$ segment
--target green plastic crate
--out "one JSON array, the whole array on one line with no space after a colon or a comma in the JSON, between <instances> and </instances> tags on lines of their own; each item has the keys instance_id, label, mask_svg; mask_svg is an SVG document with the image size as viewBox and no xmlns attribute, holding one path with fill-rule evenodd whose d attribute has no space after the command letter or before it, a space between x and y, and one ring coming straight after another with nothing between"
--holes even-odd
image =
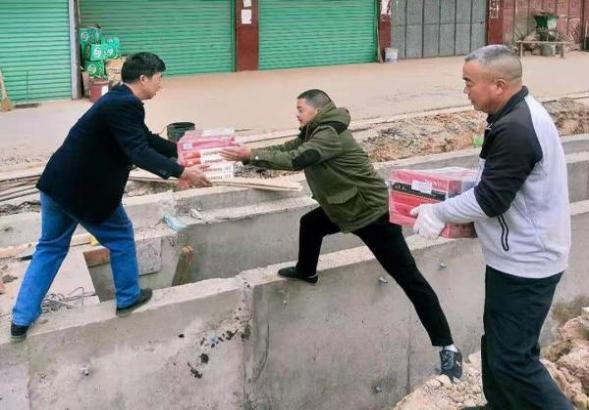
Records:
<instances>
[{"instance_id":1,"label":"green plastic crate","mask_svg":"<svg viewBox=\"0 0 589 410\"><path fill-rule=\"evenodd\" d=\"M118 37L110 36L103 36L102 42L105 48L106 58L107 60L116 59L121 57L121 53L120 40Z\"/></svg>"},{"instance_id":2,"label":"green plastic crate","mask_svg":"<svg viewBox=\"0 0 589 410\"><path fill-rule=\"evenodd\" d=\"M86 61L84 64L84 69L88 74L90 77L94 78L99 77L104 78L105 76L105 68L104 61Z\"/></svg>"},{"instance_id":3,"label":"green plastic crate","mask_svg":"<svg viewBox=\"0 0 589 410\"><path fill-rule=\"evenodd\" d=\"M105 44L87 44L84 51L84 61L104 61L107 57L107 48Z\"/></svg>"},{"instance_id":4,"label":"green plastic crate","mask_svg":"<svg viewBox=\"0 0 589 410\"><path fill-rule=\"evenodd\" d=\"M102 33L100 28L94 27L86 27L84 28L80 28L79 33L80 42L87 44L95 44L100 43L102 37Z\"/></svg>"}]
</instances>

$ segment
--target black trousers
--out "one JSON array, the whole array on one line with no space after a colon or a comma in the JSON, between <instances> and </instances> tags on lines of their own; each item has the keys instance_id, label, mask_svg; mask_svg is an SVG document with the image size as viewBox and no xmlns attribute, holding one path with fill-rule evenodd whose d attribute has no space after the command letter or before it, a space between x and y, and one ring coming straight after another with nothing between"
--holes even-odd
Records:
<instances>
[{"instance_id":1,"label":"black trousers","mask_svg":"<svg viewBox=\"0 0 589 410\"><path fill-rule=\"evenodd\" d=\"M414 306L421 322L429 335L432 345L437 346L444 346L453 344L451 333L445 316L434 291L418 269L403 236L400 226L390 223L388 214L384 214L380 219L369 225L354 232L368 247L383 267L401 287ZM339 227L329 220L327 216L320 207L302 216L300 223L299 250L297 270L303 274L314 275L316 272L322 241L325 236L340 232Z\"/></svg>"},{"instance_id":2,"label":"black trousers","mask_svg":"<svg viewBox=\"0 0 589 410\"><path fill-rule=\"evenodd\" d=\"M486 287L484 315L484 334L481 347L483 388L490 407L494 410L567 410L574 408L561 392L539 359L540 349L538 343L540 332L552 302L554 293L562 273L544 279L529 279L506 274L487 266L485 279Z\"/></svg>"}]
</instances>

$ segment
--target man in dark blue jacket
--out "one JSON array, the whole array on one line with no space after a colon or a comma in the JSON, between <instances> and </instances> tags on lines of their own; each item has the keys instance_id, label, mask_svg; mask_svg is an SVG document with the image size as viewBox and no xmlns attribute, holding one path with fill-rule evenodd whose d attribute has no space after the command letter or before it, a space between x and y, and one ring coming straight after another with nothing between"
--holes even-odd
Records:
<instances>
[{"instance_id":1,"label":"man in dark blue jacket","mask_svg":"<svg viewBox=\"0 0 589 410\"><path fill-rule=\"evenodd\" d=\"M176 162L177 152L176 144L151 133L144 122L145 114L142 101L152 99L160 89L165 65L159 57L150 53L138 53L128 58L122 68L123 84L115 87L98 101L73 126L63 144L51 157L37 185L41 193L42 232L30 265L23 280L12 316L11 336L14 341L24 340L29 326L41 315L41 304L68 251L71 236L79 223L110 251L118 316L124 316L151 298L151 289L140 289L133 227L122 206L121 202L131 167L135 165L166 179L172 176L181 179L184 184L198 187L211 185L200 167L185 168Z\"/></svg>"}]
</instances>

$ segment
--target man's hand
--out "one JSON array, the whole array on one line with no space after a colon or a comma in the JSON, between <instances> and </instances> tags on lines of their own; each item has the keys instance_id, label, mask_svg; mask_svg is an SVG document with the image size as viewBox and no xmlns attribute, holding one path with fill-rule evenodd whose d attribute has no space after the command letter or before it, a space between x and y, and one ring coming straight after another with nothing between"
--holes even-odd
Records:
<instances>
[{"instance_id":1,"label":"man's hand","mask_svg":"<svg viewBox=\"0 0 589 410\"><path fill-rule=\"evenodd\" d=\"M250 159L251 153L251 149L244 145L239 145L241 146L236 146L224 148L220 153L223 158L228 161L246 161Z\"/></svg>"},{"instance_id":2,"label":"man's hand","mask_svg":"<svg viewBox=\"0 0 589 410\"><path fill-rule=\"evenodd\" d=\"M441 232L445 228L445 223L436 215L435 205L431 204L426 204L413 208L410 213L414 216L418 216L413 228L414 232L427 239L432 240L438 238Z\"/></svg>"},{"instance_id":3,"label":"man's hand","mask_svg":"<svg viewBox=\"0 0 589 410\"><path fill-rule=\"evenodd\" d=\"M193 187L208 187L212 185L205 175L204 171L209 165L197 165L190 167L186 167L183 172L179 179L178 186L182 189L186 189L188 186Z\"/></svg>"}]
</instances>

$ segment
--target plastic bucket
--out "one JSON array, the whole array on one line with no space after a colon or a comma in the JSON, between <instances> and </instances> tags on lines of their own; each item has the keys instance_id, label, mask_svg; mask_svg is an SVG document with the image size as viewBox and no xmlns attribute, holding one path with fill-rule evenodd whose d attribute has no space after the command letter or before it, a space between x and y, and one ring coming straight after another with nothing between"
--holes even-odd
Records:
<instances>
[{"instance_id":1,"label":"plastic bucket","mask_svg":"<svg viewBox=\"0 0 589 410\"><path fill-rule=\"evenodd\" d=\"M398 49L394 48L385 48L385 62L388 63L393 63L397 61L398 57Z\"/></svg>"},{"instance_id":2,"label":"plastic bucket","mask_svg":"<svg viewBox=\"0 0 589 410\"><path fill-rule=\"evenodd\" d=\"M95 102L109 91L109 84L108 80L98 78L94 79L90 79L89 96L90 101Z\"/></svg>"},{"instance_id":3,"label":"plastic bucket","mask_svg":"<svg viewBox=\"0 0 589 410\"><path fill-rule=\"evenodd\" d=\"M177 122L167 125L167 135L169 140L174 142L178 142L182 137L186 131L193 130L195 129L195 124L191 122Z\"/></svg>"}]
</instances>

